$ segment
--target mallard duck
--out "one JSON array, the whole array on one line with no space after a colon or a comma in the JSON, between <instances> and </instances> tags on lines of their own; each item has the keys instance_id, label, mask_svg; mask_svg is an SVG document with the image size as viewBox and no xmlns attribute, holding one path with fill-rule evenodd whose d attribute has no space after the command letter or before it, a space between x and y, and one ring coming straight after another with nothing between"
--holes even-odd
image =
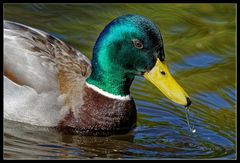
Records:
<instances>
[{"instance_id":1,"label":"mallard duck","mask_svg":"<svg viewBox=\"0 0 240 163\"><path fill-rule=\"evenodd\" d=\"M143 76L152 83L168 98L174 102L185 106L189 106L191 101L188 95L176 81L174 80L169 71L166 64L162 37L158 26L148 19L139 15L125 15L116 18L108 24L100 34L93 49L93 54L91 62L79 51L55 37L43 31L18 23L5 20L4 23L4 118L10 120L31 124L32 125L54 127L60 132L83 133L118 132L128 132L136 126L136 106L129 90L134 77L137 75Z\"/></svg>"}]
</instances>

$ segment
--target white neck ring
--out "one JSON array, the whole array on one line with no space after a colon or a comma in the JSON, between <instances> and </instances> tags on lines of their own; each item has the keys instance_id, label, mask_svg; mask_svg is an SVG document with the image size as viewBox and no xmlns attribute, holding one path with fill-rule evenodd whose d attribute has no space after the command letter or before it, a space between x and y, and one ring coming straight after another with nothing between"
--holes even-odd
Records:
<instances>
[{"instance_id":1,"label":"white neck ring","mask_svg":"<svg viewBox=\"0 0 240 163\"><path fill-rule=\"evenodd\" d=\"M123 96L119 95L115 95L105 91L101 89L94 85L90 84L86 82L86 84L87 86L100 94L112 99L123 100L127 101L125 100L131 100L132 99L130 95Z\"/></svg>"}]
</instances>

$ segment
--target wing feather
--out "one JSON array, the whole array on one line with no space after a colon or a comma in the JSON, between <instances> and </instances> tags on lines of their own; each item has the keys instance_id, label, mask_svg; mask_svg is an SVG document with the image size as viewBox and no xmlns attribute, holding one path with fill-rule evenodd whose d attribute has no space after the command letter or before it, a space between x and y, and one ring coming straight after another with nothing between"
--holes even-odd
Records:
<instances>
[{"instance_id":1,"label":"wing feather","mask_svg":"<svg viewBox=\"0 0 240 163\"><path fill-rule=\"evenodd\" d=\"M17 82L22 84L27 85L35 89L40 92L47 90L56 89L62 83L59 83L58 76L59 71L63 72L67 79L71 80L75 78L86 78L90 73L90 69L91 65L89 60L81 53L75 49L56 38L42 31L17 23L9 21L4 21L4 69L5 75L11 74Z\"/></svg>"},{"instance_id":2,"label":"wing feather","mask_svg":"<svg viewBox=\"0 0 240 163\"><path fill-rule=\"evenodd\" d=\"M86 78L88 77L91 71L91 65L89 60L80 52L56 38L42 31L17 23L9 21L4 21L4 118L8 119L32 124L42 126L55 126L61 117L61 113L62 113L68 110L64 108L78 108L82 103L81 97L82 91L82 87ZM66 103L68 103L68 107L65 107Z\"/></svg>"}]
</instances>

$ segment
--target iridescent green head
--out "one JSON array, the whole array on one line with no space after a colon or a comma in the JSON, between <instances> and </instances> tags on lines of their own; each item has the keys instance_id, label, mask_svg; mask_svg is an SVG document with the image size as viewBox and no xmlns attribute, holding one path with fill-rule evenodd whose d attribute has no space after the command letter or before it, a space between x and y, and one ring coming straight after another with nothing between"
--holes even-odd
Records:
<instances>
[{"instance_id":1,"label":"iridescent green head","mask_svg":"<svg viewBox=\"0 0 240 163\"><path fill-rule=\"evenodd\" d=\"M87 80L87 82L96 86L112 94L119 95L125 95L129 94L129 88L135 75L140 75L146 71L151 69L155 65L157 57L161 56L161 58L164 58L163 45L162 39L159 30L155 24L149 20L141 16L137 15L126 15L117 18L107 25L98 38L94 47L92 62L92 72L91 76Z\"/></svg>"},{"instance_id":2,"label":"iridescent green head","mask_svg":"<svg viewBox=\"0 0 240 163\"><path fill-rule=\"evenodd\" d=\"M87 82L111 94L116 95L124 96L129 94L130 86L136 74L137 75L142 75L147 72L153 69L157 62L157 60L164 63L164 58L163 41L160 32L159 28L151 21L143 16L135 15L125 15L115 19L106 26L99 36L94 47L93 53L92 64L92 72L90 76L87 80Z\"/></svg>"}]
</instances>

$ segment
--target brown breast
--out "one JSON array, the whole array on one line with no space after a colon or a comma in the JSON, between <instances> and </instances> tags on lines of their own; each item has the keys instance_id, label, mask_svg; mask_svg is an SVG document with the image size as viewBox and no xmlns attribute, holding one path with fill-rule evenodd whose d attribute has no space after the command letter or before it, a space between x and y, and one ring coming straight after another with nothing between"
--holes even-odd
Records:
<instances>
[{"instance_id":1,"label":"brown breast","mask_svg":"<svg viewBox=\"0 0 240 163\"><path fill-rule=\"evenodd\" d=\"M71 109L59 123L57 129L62 132L69 133L74 133L88 135L106 135L114 133L125 133L132 129L136 124L136 109L135 104L133 100L120 100L112 99L102 95L90 88L84 85L83 92L83 105L76 110Z\"/></svg>"}]
</instances>

